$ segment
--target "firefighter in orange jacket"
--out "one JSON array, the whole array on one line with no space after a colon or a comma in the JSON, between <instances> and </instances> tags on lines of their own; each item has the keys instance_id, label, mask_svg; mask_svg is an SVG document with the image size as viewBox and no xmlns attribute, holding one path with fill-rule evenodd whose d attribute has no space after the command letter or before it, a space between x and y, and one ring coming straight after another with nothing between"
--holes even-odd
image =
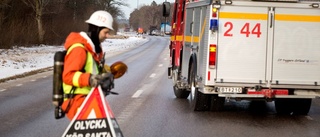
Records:
<instances>
[{"instance_id":1,"label":"firefighter in orange jacket","mask_svg":"<svg viewBox=\"0 0 320 137\"><path fill-rule=\"evenodd\" d=\"M113 84L113 78L112 74L107 72L103 71L103 67L98 67L105 64L99 64L104 57L103 55L103 51L100 44L108 37L109 31L113 30L112 26L113 20L112 16L108 12L104 11L95 11L86 22L89 26L88 33L84 32L71 32L66 39L64 46L67 52L65 59L64 69L62 79L63 77L63 87L65 98L65 100L62 105L62 109L70 120L74 117L78 109L83 102L86 96L90 91L92 87L96 87L103 81L107 81ZM108 87L101 86L104 91L112 88L112 86Z\"/></svg>"}]
</instances>

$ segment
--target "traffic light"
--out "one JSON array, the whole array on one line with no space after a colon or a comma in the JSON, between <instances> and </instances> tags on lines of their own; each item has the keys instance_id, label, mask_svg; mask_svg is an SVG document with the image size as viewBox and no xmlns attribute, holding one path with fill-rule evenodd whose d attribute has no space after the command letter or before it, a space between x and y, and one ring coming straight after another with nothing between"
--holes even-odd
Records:
<instances>
[{"instance_id":1,"label":"traffic light","mask_svg":"<svg viewBox=\"0 0 320 137\"><path fill-rule=\"evenodd\" d=\"M168 2L163 2L163 16L165 17L169 17L170 13L170 3Z\"/></svg>"}]
</instances>

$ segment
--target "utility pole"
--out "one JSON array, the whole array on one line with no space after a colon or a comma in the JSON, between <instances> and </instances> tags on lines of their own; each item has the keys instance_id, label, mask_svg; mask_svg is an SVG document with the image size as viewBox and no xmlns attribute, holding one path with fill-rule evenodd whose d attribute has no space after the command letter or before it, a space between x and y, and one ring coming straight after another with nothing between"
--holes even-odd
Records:
<instances>
[{"instance_id":1,"label":"utility pole","mask_svg":"<svg viewBox=\"0 0 320 137\"><path fill-rule=\"evenodd\" d=\"M138 21L138 27L137 30L138 28L137 32L139 30L140 26L140 21ZM137 9L138 11L139 1L139 0L137 0Z\"/></svg>"},{"instance_id":2,"label":"utility pole","mask_svg":"<svg viewBox=\"0 0 320 137\"><path fill-rule=\"evenodd\" d=\"M139 0L137 0L137 9L138 11Z\"/></svg>"}]
</instances>

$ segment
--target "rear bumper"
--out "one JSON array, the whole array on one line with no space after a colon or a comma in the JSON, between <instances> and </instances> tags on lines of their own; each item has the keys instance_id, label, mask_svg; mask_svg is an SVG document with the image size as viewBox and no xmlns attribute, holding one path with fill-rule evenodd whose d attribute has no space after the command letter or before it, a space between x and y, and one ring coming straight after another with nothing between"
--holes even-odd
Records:
<instances>
[{"instance_id":1,"label":"rear bumper","mask_svg":"<svg viewBox=\"0 0 320 137\"><path fill-rule=\"evenodd\" d=\"M283 98L298 98L305 99L320 98L320 90L300 89L295 89L290 92L289 91L288 89L260 89L259 91L247 89L243 89L246 90L242 93L222 93L217 91L216 88L209 87L205 87L207 88L200 89L200 93L201 92L205 94L215 94L219 96L219 97L232 98L241 98L246 99L244 98L250 99L248 98L264 99Z\"/></svg>"},{"instance_id":2,"label":"rear bumper","mask_svg":"<svg viewBox=\"0 0 320 137\"><path fill-rule=\"evenodd\" d=\"M234 98L241 98L245 99L246 98L251 99L249 98L263 99L272 98L270 99L275 98L295 98L295 99L299 98L304 99L308 99L319 98L319 94L318 96L314 95L277 95L270 97L263 95L257 95L241 94L218 94L219 97Z\"/></svg>"}]
</instances>

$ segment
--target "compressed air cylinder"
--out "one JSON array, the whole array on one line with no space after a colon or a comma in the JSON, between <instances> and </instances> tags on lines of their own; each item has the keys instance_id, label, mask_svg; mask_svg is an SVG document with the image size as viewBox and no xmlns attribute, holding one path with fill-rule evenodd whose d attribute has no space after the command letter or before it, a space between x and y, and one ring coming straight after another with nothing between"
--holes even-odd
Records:
<instances>
[{"instance_id":1,"label":"compressed air cylinder","mask_svg":"<svg viewBox=\"0 0 320 137\"><path fill-rule=\"evenodd\" d=\"M61 106L63 102L63 95L62 80L62 76L64 65L64 58L66 54L66 52L64 51L59 51L55 53L54 58L54 62L53 79L53 104L56 106Z\"/></svg>"}]
</instances>

